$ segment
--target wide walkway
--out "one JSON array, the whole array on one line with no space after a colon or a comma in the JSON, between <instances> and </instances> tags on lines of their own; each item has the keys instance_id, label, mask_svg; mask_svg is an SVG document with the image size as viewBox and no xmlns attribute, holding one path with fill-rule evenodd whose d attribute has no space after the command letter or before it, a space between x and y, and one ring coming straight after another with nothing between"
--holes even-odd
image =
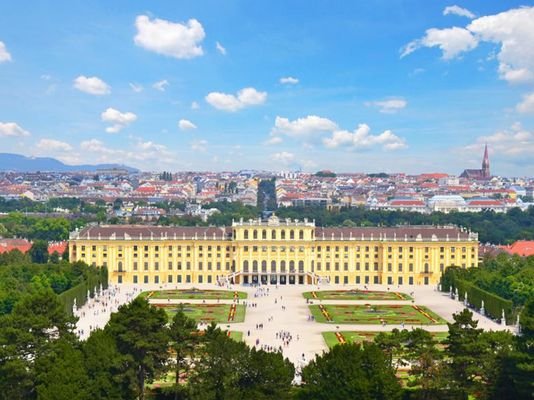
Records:
<instances>
[{"instance_id":1,"label":"wide walkway","mask_svg":"<svg viewBox=\"0 0 534 400\"><path fill-rule=\"evenodd\" d=\"M245 322L219 325L222 329L243 332L244 341L251 346L261 348L282 349L284 356L289 358L297 367L305 364L317 354L327 350L321 332L340 330L347 331L389 331L394 328L403 328L399 325L368 325L321 323L311 321L308 305L302 295L304 291L319 290L348 290L356 286L336 286L332 285L312 286L293 285L277 286L264 286L257 288L234 285L231 290L247 291L248 295ZM79 336L84 340L92 329L104 327L110 317L111 312L115 312L119 306L129 302L142 291L168 289L176 289L178 285L122 285L110 288L75 312L79 319L77 326ZM448 321L452 321L452 314L460 311L464 308L463 304L438 291L431 287L408 287L390 287L391 290L412 294L415 304L426 306ZM331 300L313 300L315 304L411 304L411 301ZM473 317L479 321L479 327L489 330L513 330L513 327L504 327L475 312ZM432 331L447 331L447 325L426 325L422 328ZM170 303L200 303L204 300L171 300ZM387 290L385 285L368 285L368 290ZM220 287L205 284L194 286L200 289L221 289ZM179 285L180 289L192 288L193 285ZM220 304L230 304L232 300L220 300ZM407 330L421 325L404 325ZM217 303L217 300L205 300L206 303ZM167 303L166 299L157 301Z\"/></svg>"}]
</instances>

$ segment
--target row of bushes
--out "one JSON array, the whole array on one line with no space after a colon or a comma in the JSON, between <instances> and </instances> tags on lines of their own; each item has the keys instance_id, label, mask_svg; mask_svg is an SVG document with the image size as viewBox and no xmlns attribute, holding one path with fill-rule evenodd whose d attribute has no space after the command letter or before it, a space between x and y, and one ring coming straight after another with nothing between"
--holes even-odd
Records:
<instances>
[{"instance_id":1,"label":"row of bushes","mask_svg":"<svg viewBox=\"0 0 534 400\"><path fill-rule=\"evenodd\" d=\"M509 326L515 324L516 312L513 306L513 302L497 295L482 289L473 283L459 277L460 272L456 271L457 267L449 267L446 271L442 278L441 285L441 290L445 292L458 292L459 300L464 301L466 293L468 304L479 311L482 306L482 300L484 303L484 308L485 314L496 320L501 320L503 309L505 314L506 322Z\"/></svg>"},{"instance_id":2,"label":"row of bushes","mask_svg":"<svg viewBox=\"0 0 534 400\"><path fill-rule=\"evenodd\" d=\"M108 273L107 268L103 267L93 271L89 272L83 281L77 285L62 293L58 297L63 302L66 312L72 315L75 301L77 307L80 307L88 301L88 295L92 298L94 297L96 292L102 287L102 289L107 289L108 285Z\"/></svg>"}]
</instances>

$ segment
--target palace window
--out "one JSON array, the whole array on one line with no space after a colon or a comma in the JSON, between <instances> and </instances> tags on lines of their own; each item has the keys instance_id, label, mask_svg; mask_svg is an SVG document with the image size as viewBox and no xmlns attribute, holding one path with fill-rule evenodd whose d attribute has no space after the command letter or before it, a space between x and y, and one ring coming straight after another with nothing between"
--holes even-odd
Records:
<instances>
[{"instance_id":1,"label":"palace window","mask_svg":"<svg viewBox=\"0 0 534 400\"><path fill-rule=\"evenodd\" d=\"M248 239L248 230L244 230L244 239Z\"/></svg>"},{"instance_id":2,"label":"palace window","mask_svg":"<svg viewBox=\"0 0 534 400\"><path fill-rule=\"evenodd\" d=\"M262 230L262 239L267 239L267 234L266 230Z\"/></svg>"},{"instance_id":3,"label":"palace window","mask_svg":"<svg viewBox=\"0 0 534 400\"><path fill-rule=\"evenodd\" d=\"M301 230L299 232L299 239L302 239L300 240L304 239L304 232L305 231Z\"/></svg>"},{"instance_id":4,"label":"palace window","mask_svg":"<svg viewBox=\"0 0 534 400\"><path fill-rule=\"evenodd\" d=\"M294 239L294 231L292 230L290 230L290 239Z\"/></svg>"}]
</instances>

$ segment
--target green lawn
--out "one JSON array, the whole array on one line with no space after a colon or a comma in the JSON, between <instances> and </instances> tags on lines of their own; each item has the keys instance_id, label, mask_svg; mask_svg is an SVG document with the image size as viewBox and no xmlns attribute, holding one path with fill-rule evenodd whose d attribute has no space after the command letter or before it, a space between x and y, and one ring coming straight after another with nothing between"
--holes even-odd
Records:
<instances>
[{"instance_id":1,"label":"green lawn","mask_svg":"<svg viewBox=\"0 0 534 400\"><path fill-rule=\"evenodd\" d=\"M239 342L243 341L243 332L237 331L230 331L230 335L229 337L235 341Z\"/></svg>"},{"instance_id":2,"label":"green lawn","mask_svg":"<svg viewBox=\"0 0 534 400\"><path fill-rule=\"evenodd\" d=\"M353 290L334 290L330 291L316 291L303 293L303 296L308 299L327 300L410 300L412 299L408 294L392 291L375 291Z\"/></svg>"},{"instance_id":3,"label":"green lawn","mask_svg":"<svg viewBox=\"0 0 534 400\"><path fill-rule=\"evenodd\" d=\"M240 299L247 299L247 293L245 292L230 291L224 290L202 290L193 288L191 289L161 290L144 292L140 294L141 297L153 299L204 299L208 300L217 299L234 299L235 295Z\"/></svg>"},{"instance_id":4,"label":"green lawn","mask_svg":"<svg viewBox=\"0 0 534 400\"><path fill-rule=\"evenodd\" d=\"M181 305L171 304L154 304L155 307L164 308L170 318L172 318L180 306L183 306L184 313L189 317L194 319L198 322L204 322L209 323L213 322L218 323L232 323L243 322L245 318L245 306L241 304L236 306L236 312L233 321L228 321L228 318L232 305L226 304L193 304L185 303Z\"/></svg>"},{"instance_id":5,"label":"green lawn","mask_svg":"<svg viewBox=\"0 0 534 400\"><path fill-rule=\"evenodd\" d=\"M418 306L423 312L417 310L411 305L323 305L331 320L327 320L326 316L321 311L319 305L312 305L308 307L317 322L324 323L355 324L381 324L383 320L387 324L393 324L398 325L404 322L407 325L432 324L444 324L447 322L424 306ZM429 317L421 313L426 312ZM430 318L435 320L434 322Z\"/></svg>"},{"instance_id":6,"label":"green lawn","mask_svg":"<svg viewBox=\"0 0 534 400\"><path fill-rule=\"evenodd\" d=\"M340 331L347 343L360 343L366 341L373 341L375 336L381 332L371 331ZM339 343L339 342L335 335L335 332L323 332L322 334L325 341L328 347L331 348ZM448 332L430 332L433 338L440 343L444 341L448 336Z\"/></svg>"}]
</instances>

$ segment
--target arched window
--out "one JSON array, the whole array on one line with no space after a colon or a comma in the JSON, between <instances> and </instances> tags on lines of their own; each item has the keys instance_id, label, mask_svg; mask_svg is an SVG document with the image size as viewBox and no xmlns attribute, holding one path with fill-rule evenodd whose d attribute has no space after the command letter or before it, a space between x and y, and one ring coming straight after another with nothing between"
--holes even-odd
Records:
<instances>
[{"instance_id":1,"label":"arched window","mask_svg":"<svg viewBox=\"0 0 534 400\"><path fill-rule=\"evenodd\" d=\"M244 239L248 239L249 237L248 230L244 230Z\"/></svg>"},{"instance_id":2,"label":"arched window","mask_svg":"<svg viewBox=\"0 0 534 400\"><path fill-rule=\"evenodd\" d=\"M281 230L281 239L284 240L285 240L285 230Z\"/></svg>"},{"instance_id":3,"label":"arched window","mask_svg":"<svg viewBox=\"0 0 534 400\"><path fill-rule=\"evenodd\" d=\"M304 239L304 232L305 231L301 230L299 232L299 239L302 239L300 240Z\"/></svg>"},{"instance_id":4,"label":"arched window","mask_svg":"<svg viewBox=\"0 0 534 400\"><path fill-rule=\"evenodd\" d=\"M427 273L429 272L429 265L430 264L426 263L424 265L424 272Z\"/></svg>"},{"instance_id":5,"label":"arched window","mask_svg":"<svg viewBox=\"0 0 534 400\"><path fill-rule=\"evenodd\" d=\"M274 261L271 261L271 272L276 272L276 261L272 260Z\"/></svg>"},{"instance_id":6,"label":"arched window","mask_svg":"<svg viewBox=\"0 0 534 400\"><path fill-rule=\"evenodd\" d=\"M267 232L266 230L262 230L262 239L267 239Z\"/></svg>"},{"instance_id":7,"label":"arched window","mask_svg":"<svg viewBox=\"0 0 534 400\"><path fill-rule=\"evenodd\" d=\"M299 271L300 272L304 272L304 263L303 261L299 261L298 265Z\"/></svg>"},{"instance_id":8,"label":"arched window","mask_svg":"<svg viewBox=\"0 0 534 400\"><path fill-rule=\"evenodd\" d=\"M253 230L253 239L258 239L258 234L257 230Z\"/></svg>"},{"instance_id":9,"label":"arched window","mask_svg":"<svg viewBox=\"0 0 534 400\"><path fill-rule=\"evenodd\" d=\"M118 271L121 272L122 272L123 268L123 264L122 261L119 261L118 264Z\"/></svg>"},{"instance_id":10,"label":"arched window","mask_svg":"<svg viewBox=\"0 0 534 400\"><path fill-rule=\"evenodd\" d=\"M262 273L263 272L267 272L267 263L264 259L264 261L262 261L261 266Z\"/></svg>"},{"instance_id":11,"label":"arched window","mask_svg":"<svg viewBox=\"0 0 534 400\"><path fill-rule=\"evenodd\" d=\"M290 261L289 264L289 268L290 272L294 272L295 270L295 265L294 261Z\"/></svg>"},{"instance_id":12,"label":"arched window","mask_svg":"<svg viewBox=\"0 0 534 400\"><path fill-rule=\"evenodd\" d=\"M271 232L271 239L274 240L276 239L276 230L273 229Z\"/></svg>"},{"instance_id":13,"label":"arched window","mask_svg":"<svg viewBox=\"0 0 534 400\"><path fill-rule=\"evenodd\" d=\"M280 271L282 272L286 272L286 263L285 261L281 261L280 264Z\"/></svg>"},{"instance_id":14,"label":"arched window","mask_svg":"<svg viewBox=\"0 0 534 400\"><path fill-rule=\"evenodd\" d=\"M290 239L294 239L294 231L292 230L290 230Z\"/></svg>"},{"instance_id":15,"label":"arched window","mask_svg":"<svg viewBox=\"0 0 534 400\"><path fill-rule=\"evenodd\" d=\"M255 259L252 263L252 272L258 272L258 263Z\"/></svg>"},{"instance_id":16,"label":"arched window","mask_svg":"<svg viewBox=\"0 0 534 400\"><path fill-rule=\"evenodd\" d=\"M243 271L245 272L249 272L249 263L246 259L243 263Z\"/></svg>"}]
</instances>

